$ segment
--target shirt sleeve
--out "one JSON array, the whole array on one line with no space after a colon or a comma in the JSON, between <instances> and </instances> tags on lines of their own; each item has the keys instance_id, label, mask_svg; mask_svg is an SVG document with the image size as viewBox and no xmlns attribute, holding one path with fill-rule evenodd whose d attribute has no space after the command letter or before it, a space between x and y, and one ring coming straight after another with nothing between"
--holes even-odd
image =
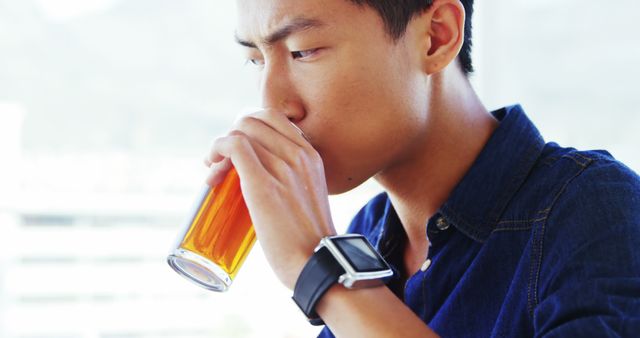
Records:
<instances>
[{"instance_id":1,"label":"shirt sleeve","mask_svg":"<svg viewBox=\"0 0 640 338\"><path fill-rule=\"evenodd\" d=\"M550 211L543 235L542 258L534 278L534 296L536 304L533 313L535 337L636 337L640 331L640 179L631 170L614 161L598 161L587 168L564 187Z\"/></svg>"}]
</instances>

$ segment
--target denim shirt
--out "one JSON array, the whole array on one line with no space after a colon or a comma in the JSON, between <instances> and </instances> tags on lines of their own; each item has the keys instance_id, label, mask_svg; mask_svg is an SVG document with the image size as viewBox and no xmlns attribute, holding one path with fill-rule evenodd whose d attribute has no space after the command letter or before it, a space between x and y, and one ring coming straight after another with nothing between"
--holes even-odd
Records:
<instances>
[{"instance_id":1,"label":"denim shirt","mask_svg":"<svg viewBox=\"0 0 640 338\"><path fill-rule=\"evenodd\" d=\"M427 221L427 235L432 244L427 255L432 263L409 277L404 270L403 252L406 235L388 196L383 193L372 199L354 218L348 231L366 235L396 272L388 287L437 334L446 337L640 337L640 179L632 170L615 160L606 151L580 151L545 142L520 106L516 105L493 112L500 124L472 166L434 216ZM334 337L326 326L319 337Z\"/></svg>"}]
</instances>

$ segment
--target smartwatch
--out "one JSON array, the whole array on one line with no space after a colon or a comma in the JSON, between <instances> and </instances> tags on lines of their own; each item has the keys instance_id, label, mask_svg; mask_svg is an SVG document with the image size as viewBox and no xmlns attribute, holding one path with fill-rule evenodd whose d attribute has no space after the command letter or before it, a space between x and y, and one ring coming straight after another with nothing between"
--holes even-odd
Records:
<instances>
[{"instance_id":1,"label":"smartwatch","mask_svg":"<svg viewBox=\"0 0 640 338\"><path fill-rule=\"evenodd\" d=\"M328 289L337 282L349 289L380 286L385 284L392 276L393 272L387 263L363 235L355 234L341 235L324 237L315 249L314 253L304 267L298 278L294 288L293 300L307 317L312 326L325 324L315 311L315 306Z\"/></svg>"}]
</instances>

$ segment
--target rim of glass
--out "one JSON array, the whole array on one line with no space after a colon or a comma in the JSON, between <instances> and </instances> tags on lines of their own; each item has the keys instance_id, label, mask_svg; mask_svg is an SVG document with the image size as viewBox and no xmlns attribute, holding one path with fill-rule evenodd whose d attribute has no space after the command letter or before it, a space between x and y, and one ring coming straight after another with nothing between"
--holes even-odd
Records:
<instances>
[{"instance_id":1,"label":"rim of glass","mask_svg":"<svg viewBox=\"0 0 640 338\"><path fill-rule=\"evenodd\" d=\"M227 291L232 283L231 276L214 263L198 254L182 248L176 248L167 258L167 262L176 272L195 284L208 290L220 292ZM204 271L209 280L207 281L188 271L188 269L182 262L196 265L196 267Z\"/></svg>"}]
</instances>

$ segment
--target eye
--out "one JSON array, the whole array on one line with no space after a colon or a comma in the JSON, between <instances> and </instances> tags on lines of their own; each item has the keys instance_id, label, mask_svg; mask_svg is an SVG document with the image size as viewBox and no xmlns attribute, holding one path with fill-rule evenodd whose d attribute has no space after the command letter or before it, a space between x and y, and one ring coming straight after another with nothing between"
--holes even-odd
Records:
<instances>
[{"instance_id":1,"label":"eye","mask_svg":"<svg viewBox=\"0 0 640 338\"><path fill-rule=\"evenodd\" d=\"M264 60L260 58L248 58L246 61L246 63L250 63L256 66L263 66L264 64Z\"/></svg>"},{"instance_id":2,"label":"eye","mask_svg":"<svg viewBox=\"0 0 640 338\"><path fill-rule=\"evenodd\" d=\"M320 49L318 48L313 48L315 49L311 49L299 51L295 51L291 52L292 57L295 59L303 59L313 55Z\"/></svg>"}]
</instances>

